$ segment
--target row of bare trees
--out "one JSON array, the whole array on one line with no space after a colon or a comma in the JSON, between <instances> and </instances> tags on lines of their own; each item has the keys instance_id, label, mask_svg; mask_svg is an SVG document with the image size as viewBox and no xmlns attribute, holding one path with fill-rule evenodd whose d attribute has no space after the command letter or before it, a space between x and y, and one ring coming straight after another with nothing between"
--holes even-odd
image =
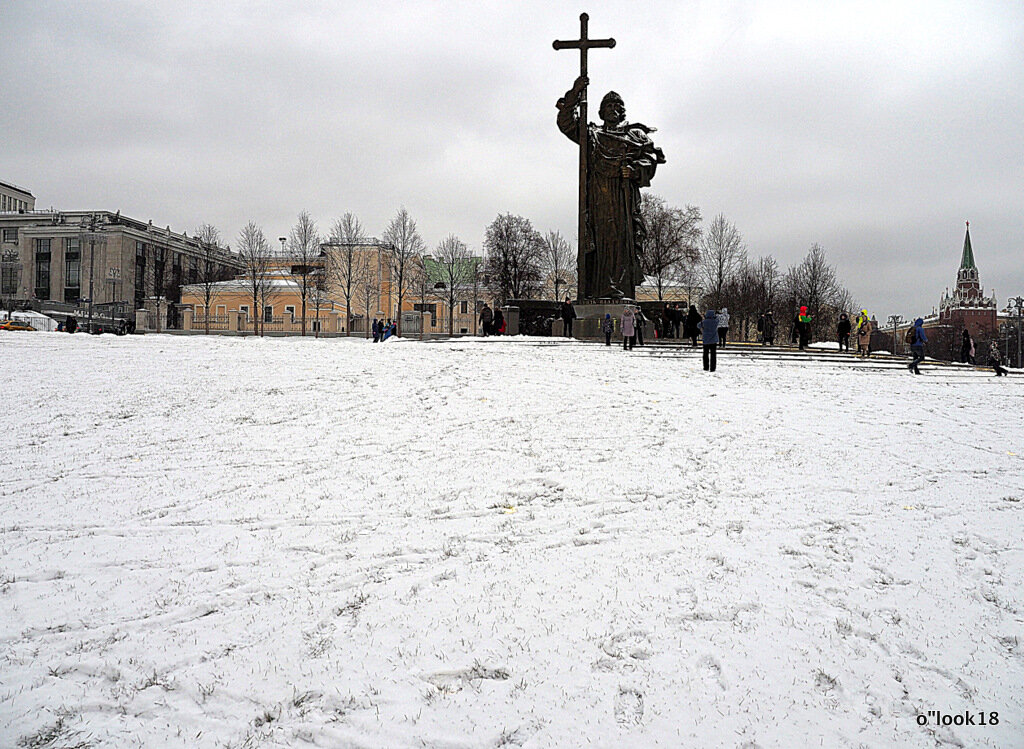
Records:
<instances>
[{"instance_id":1,"label":"row of bare trees","mask_svg":"<svg viewBox=\"0 0 1024 749\"><path fill-rule=\"evenodd\" d=\"M700 300L703 307L717 309L727 305L731 316L731 326L741 338L749 337L757 319L763 313L771 311L779 325L785 325L794 317L801 306L807 306L819 335L824 331L834 328L841 313L854 313L856 305L851 293L839 282L834 265L829 263L825 249L817 243L813 244L804 258L783 272L772 256L750 259L741 233L724 215L718 215L701 235L697 257L692 272L702 291Z\"/></svg>"}]
</instances>

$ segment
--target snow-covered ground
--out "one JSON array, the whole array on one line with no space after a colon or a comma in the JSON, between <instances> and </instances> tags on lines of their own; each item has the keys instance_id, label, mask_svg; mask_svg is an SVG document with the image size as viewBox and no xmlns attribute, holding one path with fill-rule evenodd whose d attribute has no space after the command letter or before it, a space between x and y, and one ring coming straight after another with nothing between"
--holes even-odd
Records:
<instances>
[{"instance_id":1,"label":"snow-covered ground","mask_svg":"<svg viewBox=\"0 0 1024 749\"><path fill-rule=\"evenodd\" d=\"M555 746L840 747L1023 746L1024 721L1024 381L929 366L920 378L884 365L723 358L716 375L702 373L696 354L532 339L464 340L447 342L91 336L0 332L0 378L4 407L0 469L0 745L431 747ZM952 714L998 712L998 725L947 727L917 724L930 709Z\"/></svg>"}]
</instances>

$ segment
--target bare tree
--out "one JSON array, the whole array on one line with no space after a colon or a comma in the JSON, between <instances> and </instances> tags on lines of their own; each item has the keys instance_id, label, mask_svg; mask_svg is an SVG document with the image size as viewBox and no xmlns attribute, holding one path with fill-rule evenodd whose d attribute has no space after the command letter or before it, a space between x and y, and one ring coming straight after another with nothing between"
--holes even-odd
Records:
<instances>
[{"instance_id":1,"label":"bare tree","mask_svg":"<svg viewBox=\"0 0 1024 749\"><path fill-rule=\"evenodd\" d=\"M345 299L346 317L346 336L350 335L351 329L353 299L358 291L364 272L364 252L359 245L366 240L358 217L347 211L342 217L333 223L330 235L330 241L332 245L330 272L333 284Z\"/></svg>"},{"instance_id":2,"label":"bare tree","mask_svg":"<svg viewBox=\"0 0 1024 749\"><path fill-rule=\"evenodd\" d=\"M392 246L390 260L391 266L392 288L397 293L397 305L396 320L399 336L401 333L401 317L404 297L412 290L416 269L415 262L425 249L425 244L417 230L417 225L403 205L389 224L383 235L383 240Z\"/></svg>"},{"instance_id":3,"label":"bare tree","mask_svg":"<svg viewBox=\"0 0 1024 749\"><path fill-rule=\"evenodd\" d=\"M831 308L838 300L840 289L834 268L828 263L825 250L815 242L804 259L787 273L788 290L797 305L806 305L814 320L818 320L827 306Z\"/></svg>"},{"instance_id":4,"label":"bare tree","mask_svg":"<svg viewBox=\"0 0 1024 749\"><path fill-rule=\"evenodd\" d=\"M252 303L254 326L254 333L263 334L261 311L274 292L270 275L270 247L262 229L254 222L250 221L243 227L238 240L238 246L245 270L245 286Z\"/></svg>"},{"instance_id":5,"label":"bare tree","mask_svg":"<svg viewBox=\"0 0 1024 749\"><path fill-rule=\"evenodd\" d=\"M379 266L380 265L379 246L375 254L365 247L358 253L355 264L355 270L356 274L354 287L358 301L363 304L365 316L365 337L370 337L370 320L371 308L375 313L379 305L381 289Z\"/></svg>"},{"instance_id":6,"label":"bare tree","mask_svg":"<svg viewBox=\"0 0 1024 749\"><path fill-rule=\"evenodd\" d=\"M530 299L540 288L542 276L541 263L544 251L544 240L527 218L505 214L497 217L486 229L484 245L492 289L503 302L513 299Z\"/></svg>"},{"instance_id":7,"label":"bare tree","mask_svg":"<svg viewBox=\"0 0 1024 749\"><path fill-rule=\"evenodd\" d=\"M317 269L320 263L320 242L315 223L307 211L303 211L299 215L295 226L291 229L288 243L292 261L292 275L296 277L301 301L301 335L306 336L306 318L307 302Z\"/></svg>"},{"instance_id":8,"label":"bare tree","mask_svg":"<svg viewBox=\"0 0 1024 749\"><path fill-rule=\"evenodd\" d=\"M733 224L720 214L712 222L702 235L700 243L699 273L703 284L707 304L717 309L724 299L723 291L726 285L742 266L746 256L746 251L741 234Z\"/></svg>"},{"instance_id":9,"label":"bare tree","mask_svg":"<svg viewBox=\"0 0 1024 749\"><path fill-rule=\"evenodd\" d=\"M448 335L454 335L454 322L455 306L465 292L468 285L472 283L475 267L466 244L454 235L450 234L439 242L436 251L437 278L435 283L436 293L448 307Z\"/></svg>"},{"instance_id":10,"label":"bare tree","mask_svg":"<svg viewBox=\"0 0 1024 749\"><path fill-rule=\"evenodd\" d=\"M562 297L559 292L560 287L564 286L566 295L571 296L576 286L577 281L576 264L576 253L567 240L558 231L550 231L543 237L543 251L540 263L542 274L545 280L550 279L552 283L555 301L561 301Z\"/></svg>"},{"instance_id":11,"label":"bare tree","mask_svg":"<svg viewBox=\"0 0 1024 749\"><path fill-rule=\"evenodd\" d=\"M434 293L435 278L432 269L437 267L430 256L420 255L413 259L411 278L411 290L419 300L419 308L421 324L420 339L424 338L426 333L424 320L424 316L428 310L427 303Z\"/></svg>"},{"instance_id":12,"label":"bare tree","mask_svg":"<svg viewBox=\"0 0 1024 749\"><path fill-rule=\"evenodd\" d=\"M311 304L314 309L315 316L314 335L318 338L321 331L321 311L330 304L331 289L331 276L325 267L321 264L312 275L309 295Z\"/></svg>"},{"instance_id":13,"label":"bare tree","mask_svg":"<svg viewBox=\"0 0 1024 749\"><path fill-rule=\"evenodd\" d=\"M218 228L208 223L204 223L196 229L195 237L199 245L200 255L198 262L199 275L197 282L201 289L205 312L204 333L209 334L210 330L209 325L214 303L220 291L220 283L228 279L230 273L221 263L221 239Z\"/></svg>"},{"instance_id":14,"label":"bare tree","mask_svg":"<svg viewBox=\"0 0 1024 749\"><path fill-rule=\"evenodd\" d=\"M644 274L654 278L659 301L664 300L664 288L667 283L678 281L685 267L697 261L700 255L698 244L701 234L699 225L702 218L699 208L689 205L684 209L670 206L659 196L647 193L642 196L641 209L647 234L641 253L641 266Z\"/></svg>"}]
</instances>

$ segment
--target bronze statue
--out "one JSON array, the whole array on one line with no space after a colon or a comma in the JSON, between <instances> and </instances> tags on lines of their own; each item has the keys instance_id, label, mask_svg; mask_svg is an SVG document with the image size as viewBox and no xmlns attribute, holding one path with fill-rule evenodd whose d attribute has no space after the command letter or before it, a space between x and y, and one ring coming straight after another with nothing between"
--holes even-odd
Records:
<instances>
[{"instance_id":1,"label":"bronze statue","mask_svg":"<svg viewBox=\"0 0 1024 749\"><path fill-rule=\"evenodd\" d=\"M649 186L658 164L666 162L661 149L655 147L648 134L656 130L643 124L626 122L624 101L616 92L609 92L602 100L598 113L603 122L600 126L587 122L587 50L596 47L615 47L614 39L592 40L587 37L588 15L581 14L581 39L568 42L555 41L555 49L579 49L581 54L581 73L574 85L557 103L559 128L569 138L580 145L580 178L578 284L580 300L633 297L636 285L642 282L639 257L646 234L640 211L640 188Z\"/></svg>"}]
</instances>

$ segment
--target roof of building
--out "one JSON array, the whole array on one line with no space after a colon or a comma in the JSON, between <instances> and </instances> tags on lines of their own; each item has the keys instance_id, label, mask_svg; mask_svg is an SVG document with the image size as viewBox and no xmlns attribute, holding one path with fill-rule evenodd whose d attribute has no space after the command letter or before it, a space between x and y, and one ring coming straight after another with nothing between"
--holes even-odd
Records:
<instances>
[{"instance_id":1,"label":"roof of building","mask_svg":"<svg viewBox=\"0 0 1024 749\"><path fill-rule=\"evenodd\" d=\"M34 197L30 191L25 188L21 187L5 181L0 181L0 187L5 187L12 190L19 192L30 197Z\"/></svg>"},{"instance_id":2,"label":"roof of building","mask_svg":"<svg viewBox=\"0 0 1024 749\"><path fill-rule=\"evenodd\" d=\"M969 223L968 221L964 242L960 269L977 269L975 262L971 242L969 231Z\"/></svg>"}]
</instances>

